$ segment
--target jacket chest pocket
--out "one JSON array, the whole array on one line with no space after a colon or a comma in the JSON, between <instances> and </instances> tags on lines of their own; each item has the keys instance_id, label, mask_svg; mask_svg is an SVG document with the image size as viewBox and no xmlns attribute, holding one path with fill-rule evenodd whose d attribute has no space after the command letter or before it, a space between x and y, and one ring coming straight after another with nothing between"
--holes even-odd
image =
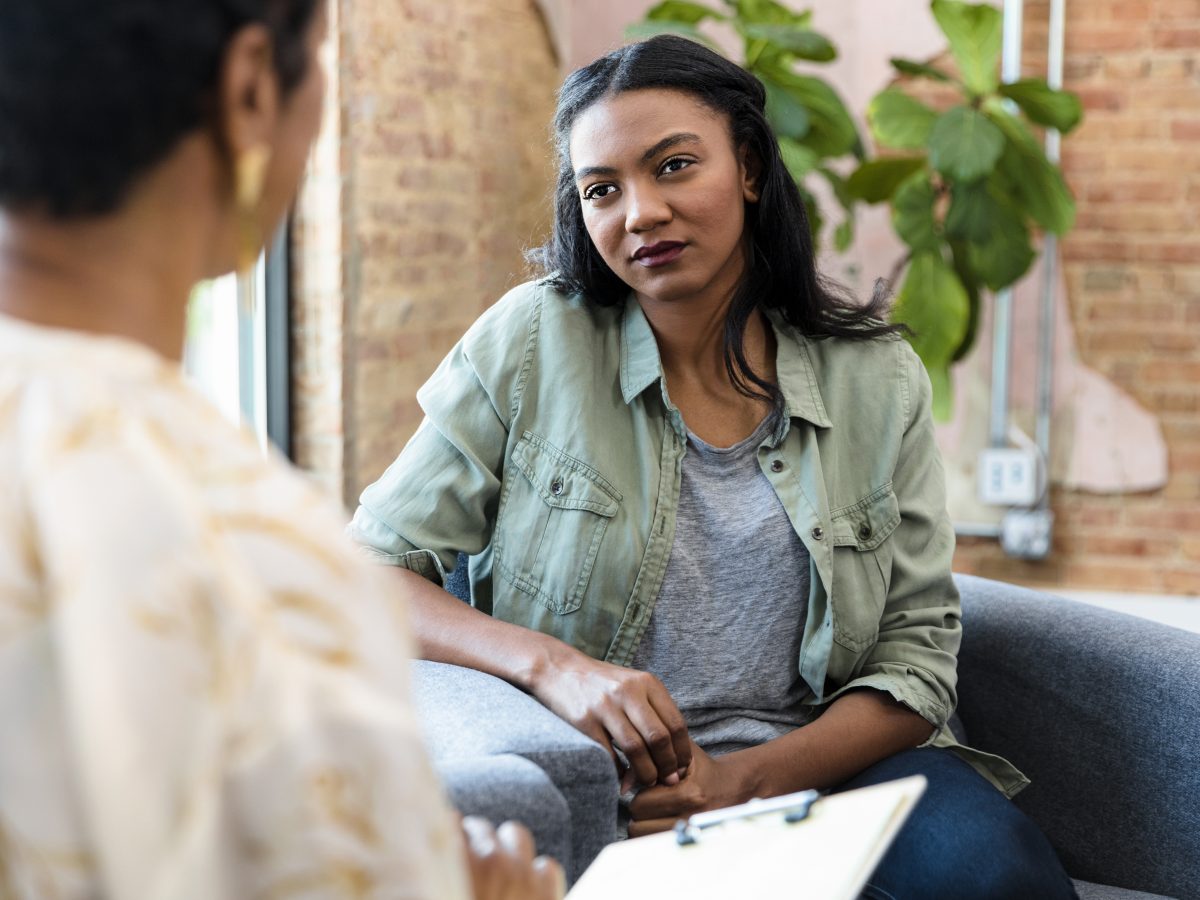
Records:
<instances>
[{"instance_id":1,"label":"jacket chest pocket","mask_svg":"<svg viewBox=\"0 0 1200 900\"><path fill-rule=\"evenodd\" d=\"M526 431L512 452L509 471L505 473L496 528L496 563L502 575L511 585L560 615L578 610L588 586L606 529L618 510L622 495L597 470L570 456L534 434Z\"/></svg>"},{"instance_id":2,"label":"jacket chest pocket","mask_svg":"<svg viewBox=\"0 0 1200 900\"><path fill-rule=\"evenodd\" d=\"M850 505L836 510L831 515L834 576L834 595L831 599L835 641L855 652L862 652L876 641L890 585L893 547L890 538L901 520L897 499L890 483Z\"/></svg>"}]
</instances>

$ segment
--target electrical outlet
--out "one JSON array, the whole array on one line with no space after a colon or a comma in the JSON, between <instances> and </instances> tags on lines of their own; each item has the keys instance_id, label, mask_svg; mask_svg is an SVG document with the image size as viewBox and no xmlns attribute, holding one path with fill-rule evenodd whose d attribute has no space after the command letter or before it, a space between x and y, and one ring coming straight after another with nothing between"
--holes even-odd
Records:
<instances>
[{"instance_id":1,"label":"electrical outlet","mask_svg":"<svg viewBox=\"0 0 1200 900\"><path fill-rule=\"evenodd\" d=\"M978 489L981 502L992 505L1016 507L1033 505L1038 499L1039 476L1037 455L1034 451L1014 448L994 448L984 450L980 456L978 474Z\"/></svg>"},{"instance_id":2,"label":"electrical outlet","mask_svg":"<svg viewBox=\"0 0 1200 900\"><path fill-rule=\"evenodd\" d=\"M1002 523L1001 544L1006 554L1015 558L1034 560L1044 559L1050 554L1051 548L1054 516L1049 509L1035 509L1033 510L1010 510L1005 516Z\"/></svg>"}]
</instances>

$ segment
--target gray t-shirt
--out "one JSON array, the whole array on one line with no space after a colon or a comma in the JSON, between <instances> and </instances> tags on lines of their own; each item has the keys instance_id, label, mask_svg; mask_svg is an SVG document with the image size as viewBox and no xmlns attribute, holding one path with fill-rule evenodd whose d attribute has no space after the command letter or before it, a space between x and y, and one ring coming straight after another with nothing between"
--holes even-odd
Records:
<instances>
[{"instance_id":1,"label":"gray t-shirt","mask_svg":"<svg viewBox=\"0 0 1200 900\"><path fill-rule=\"evenodd\" d=\"M810 721L801 701L808 691L798 672L799 651L805 623L810 585L810 557L758 462L759 447L778 422L772 415L747 439L730 448L715 448L690 433L683 465L675 538L664 581L646 633L634 656L632 667L653 673L662 680L684 716L693 739L708 753L719 754L762 744Z\"/></svg>"}]
</instances>

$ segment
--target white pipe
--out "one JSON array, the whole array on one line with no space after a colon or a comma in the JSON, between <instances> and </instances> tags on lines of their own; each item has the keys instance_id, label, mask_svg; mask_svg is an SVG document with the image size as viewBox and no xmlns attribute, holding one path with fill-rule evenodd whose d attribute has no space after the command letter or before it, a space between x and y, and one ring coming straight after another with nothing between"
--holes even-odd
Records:
<instances>
[{"instance_id":1,"label":"white pipe","mask_svg":"<svg viewBox=\"0 0 1200 900\"><path fill-rule=\"evenodd\" d=\"M997 292L994 299L991 401L989 434L991 447L1007 447L1012 330L1012 313L1013 293L1010 287ZM1005 0L1003 18L1002 79L1006 84L1020 79L1023 18L1023 0Z\"/></svg>"},{"instance_id":2,"label":"white pipe","mask_svg":"<svg viewBox=\"0 0 1200 900\"><path fill-rule=\"evenodd\" d=\"M1037 415L1035 436L1049 483L1053 397L1055 330L1055 299L1057 291L1058 259L1058 242L1056 234L1046 233L1043 242L1043 277L1041 292L1038 379L1037 390ZM1048 45L1047 83L1054 89L1061 89L1063 76L1065 24L1065 0L1051 0ZM1060 160L1060 133L1054 129L1047 129L1045 141L1046 156L1056 166ZM1039 502L1039 506L1045 508L1049 502L1048 489Z\"/></svg>"}]
</instances>

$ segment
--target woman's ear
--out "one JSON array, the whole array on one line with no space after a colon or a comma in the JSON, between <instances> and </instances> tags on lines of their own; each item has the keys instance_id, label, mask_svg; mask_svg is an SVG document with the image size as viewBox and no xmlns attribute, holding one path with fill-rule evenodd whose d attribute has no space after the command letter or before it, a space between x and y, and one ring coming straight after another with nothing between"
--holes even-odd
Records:
<instances>
[{"instance_id":1,"label":"woman's ear","mask_svg":"<svg viewBox=\"0 0 1200 900\"><path fill-rule=\"evenodd\" d=\"M761 186L762 164L760 159L750 148L748 144L743 144L739 153L739 161L742 178L742 186L744 201L750 203L757 203L761 194Z\"/></svg>"},{"instance_id":2,"label":"woman's ear","mask_svg":"<svg viewBox=\"0 0 1200 900\"><path fill-rule=\"evenodd\" d=\"M221 64L216 95L216 126L231 164L249 152L273 146L280 113L280 87L273 62L273 44L269 31L262 25L253 24L243 27L230 41Z\"/></svg>"}]
</instances>

